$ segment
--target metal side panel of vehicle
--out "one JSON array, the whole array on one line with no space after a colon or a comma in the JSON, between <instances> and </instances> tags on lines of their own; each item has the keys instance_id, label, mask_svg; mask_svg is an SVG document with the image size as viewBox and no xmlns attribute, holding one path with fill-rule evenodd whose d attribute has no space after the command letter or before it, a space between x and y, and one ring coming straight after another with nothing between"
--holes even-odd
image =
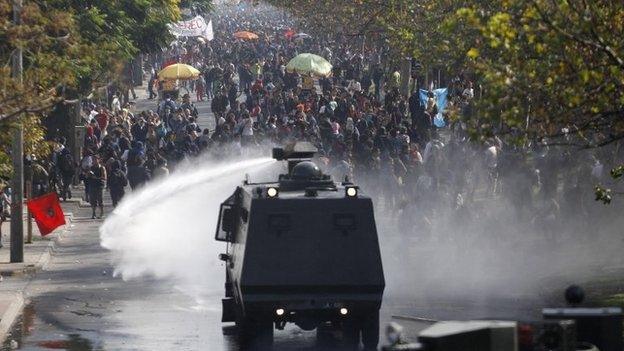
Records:
<instances>
[{"instance_id":1,"label":"metal side panel of vehicle","mask_svg":"<svg viewBox=\"0 0 624 351\"><path fill-rule=\"evenodd\" d=\"M307 198L302 196L275 201L261 198L251 200L250 215L246 233L239 233L244 237L245 243L233 252L233 256L244 255L244 262L235 262L237 279L235 283L239 301L248 308L268 308L277 304L294 304L298 310L331 307L336 303L365 305L369 308L379 308L385 284L371 199L365 197L347 200L343 198Z\"/></svg>"}]
</instances>

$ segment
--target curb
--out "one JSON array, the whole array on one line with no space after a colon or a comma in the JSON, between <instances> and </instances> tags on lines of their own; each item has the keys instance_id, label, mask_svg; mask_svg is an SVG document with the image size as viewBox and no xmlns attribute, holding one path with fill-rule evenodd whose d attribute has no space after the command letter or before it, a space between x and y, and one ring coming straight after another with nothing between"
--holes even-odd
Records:
<instances>
[{"instance_id":1,"label":"curb","mask_svg":"<svg viewBox=\"0 0 624 351\"><path fill-rule=\"evenodd\" d=\"M66 224L64 228L56 233L57 235L54 239L49 241L46 247L36 263L28 265L24 267L16 269L8 269L0 272L1 276L11 276L16 277L29 275L31 278L38 272L44 269L50 260L57 243L62 237L66 233L70 231L70 225L73 221L73 211L66 213ZM0 344L4 343L16 320L20 316L25 305L24 291L16 291L9 298L11 302L0 318Z\"/></svg>"},{"instance_id":2,"label":"curb","mask_svg":"<svg viewBox=\"0 0 624 351\"><path fill-rule=\"evenodd\" d=\"M14 277L28 275L33 275L44 268L49 261L56 246L57 241L61 239L64 234L70 231L70 224L74 221L73 212L69 212L65 215L67 220L64 228L54 233L58 236L49 241L36 263L26 265L22 267L14 268L0 268L0 276L7 277Z\"/></svg>"},{"instance_id":3,"label":"curb","mask_svg":"<svg viewBox=\"0 0 624 351\"><path fill-rule=\"evenodd\" d=\"M22 292L16 292L12 298L11 296L12 301L6 311L0 317L0 340L4 342L12 327L16 320L20 315L25 304L25 300Z\"/></svg>"}]
</instances>

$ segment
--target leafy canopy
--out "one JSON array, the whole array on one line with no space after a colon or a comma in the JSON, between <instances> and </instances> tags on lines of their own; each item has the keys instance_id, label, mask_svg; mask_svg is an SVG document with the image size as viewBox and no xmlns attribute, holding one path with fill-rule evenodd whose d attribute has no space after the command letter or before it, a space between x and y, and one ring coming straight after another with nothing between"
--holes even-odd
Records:
<instances>
[{"instance_id":1,"label":"leafy canopy","mask_svg":"<svg viewBox=\"0 0 624 351\"><path fill-rule=\"evenodd\" d=\"M11 171L9 156L11 141L11 129L18 121L25 126L25 152L43 155L50 149L43 139L44 131L41 126L41 119L51 107L66 100L89 94L95 84L105 84L119 77L125 63L141 52L154 52L166 46L172 38L166 25L180 19L180 0L25 0L21 16L22 25L15 25L12 21L13 0L0 0L0 62L4 63L0 70L0 177L7 178ZM11 74L11 57L17 48L22 48L24 65L22 81L14 79ZM210 0L198 0L193 2L208 8Z\"/></svg>"}]
</instances>

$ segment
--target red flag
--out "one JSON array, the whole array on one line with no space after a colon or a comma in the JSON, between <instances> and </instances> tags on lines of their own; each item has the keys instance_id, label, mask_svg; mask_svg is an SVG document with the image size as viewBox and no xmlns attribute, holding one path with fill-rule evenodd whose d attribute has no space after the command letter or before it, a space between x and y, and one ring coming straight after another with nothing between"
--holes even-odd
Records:
<instances>
[{"instance_id":1,"label":"red flag","mask_svg":"<svg viewBox=\"0 0 624 351\"><path fill-rule=\"evenodd\" d=\"M59 199L57 194L53 192L27 201L27 206L35 220L42 236L44 236L50 233L60 226L66 224L63 211L60 205Z\"/></svg>"}]
</instances>

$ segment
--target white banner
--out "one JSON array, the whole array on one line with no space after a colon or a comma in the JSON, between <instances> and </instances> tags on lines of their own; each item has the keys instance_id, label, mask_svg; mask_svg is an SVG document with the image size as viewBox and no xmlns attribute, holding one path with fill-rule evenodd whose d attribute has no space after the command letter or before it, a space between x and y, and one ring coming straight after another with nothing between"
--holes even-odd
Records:
<instances>
[{"instance_id":1,"label":"white banner","mask_svg":"<svg viewBox=\"0 0 624 351\"><path fill-rule=\"evenodd\" d=\"M211 21L207 24L202 16L197 16L191 20L185 21L181 21L174 24L169 24L169 29L172 34L177 37L198 37L196 36L204 37L209 40L212 40L214 37Z\"/></svg>"},{"instance_id":2,"label":"white banner","mask_svg":"<svg viewBox=\"0 0 624 351\"><path fill-rule=\"evenodd\" d=\"M210 20L207 25L203 35L204 39L205 37L208 41L212 41L214 39L214 35L212 23L212 20Z\"/></svg>"}]
</instances>

